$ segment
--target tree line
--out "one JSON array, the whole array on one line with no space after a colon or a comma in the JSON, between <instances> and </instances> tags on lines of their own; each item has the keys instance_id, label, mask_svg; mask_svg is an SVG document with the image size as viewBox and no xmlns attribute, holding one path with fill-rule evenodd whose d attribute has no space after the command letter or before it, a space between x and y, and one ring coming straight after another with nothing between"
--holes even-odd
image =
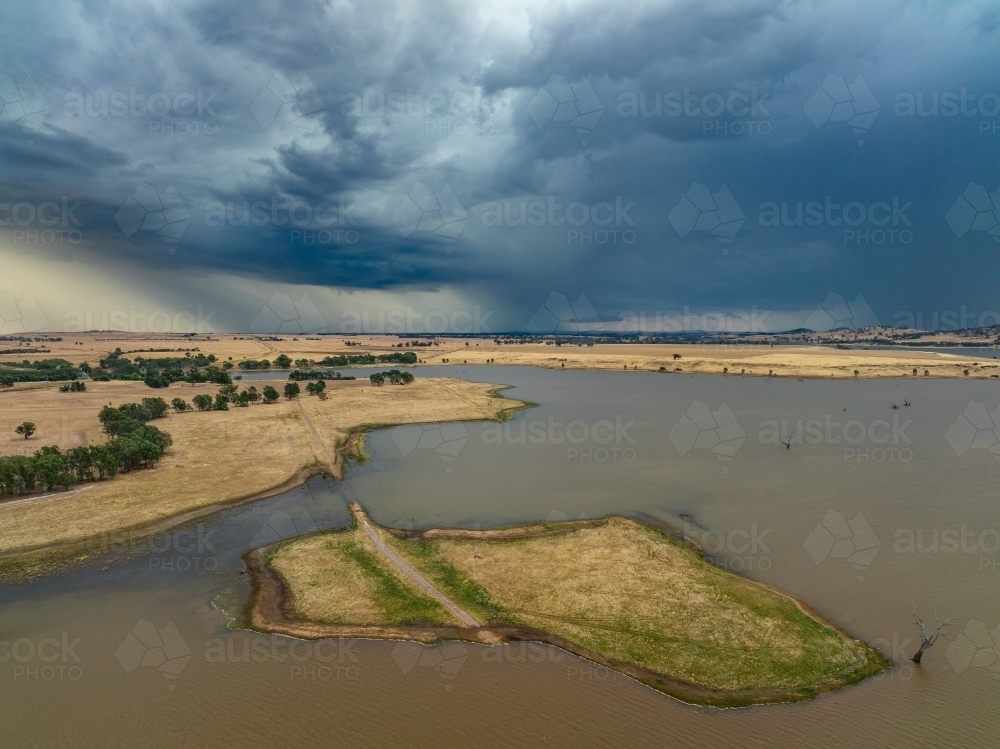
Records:
<instances>
[{"instance_id":1,"label":"tree line","mask_svg":"<svg viewBox=\"0 0 1000 749\"><path fill-rule=\"evenodd\" d=\"M43 446L31 456L16 456L0 457L0 496L22 495L40 488L44 491L57 487L67 489L76 483L105 480L118 474L154 466L172 442L171 435L145 422L164 416L168 405L160 398L146 398L140 403L128 403L115 408L106 405L97 416L109 438L106 444L75 447L63 451L57 446ZM18 433L27 438L36 431L34 423L26 422L18 427Z\"/></svg>"},{"instance_id":2,"label":"tree line","mask_svg":"<svg viewBox=\"0 0 1000 749\"><path fill-rule=\"evenodd\" d=\"M414 376L408 372L402 372L396 368L388 371L380 373L374 373L369 376L371 384L377 386L381 386L388 382L395 385L403 385L408 384L414 381Z\"/></svg>"}]
</instances>

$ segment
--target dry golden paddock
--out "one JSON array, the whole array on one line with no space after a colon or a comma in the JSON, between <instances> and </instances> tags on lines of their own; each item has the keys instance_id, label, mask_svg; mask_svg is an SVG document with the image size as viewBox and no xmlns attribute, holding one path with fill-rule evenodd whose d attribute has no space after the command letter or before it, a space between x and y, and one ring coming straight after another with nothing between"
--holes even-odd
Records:
<instances>
[{"instance_id":1,"label":"dry golden paddock","mask_svg":"<svg viewBox=\"0 0 1000 749\"><path fill-rule=\"evenodd\" d=\"M43 496L35 495L0 502L0 556L102 537L112 537L127 529L145 529L166 518L178 519L296 483L304 472L337 463L337 450L343 446L351 431L366 425L430 422L497 418L501 411L521 405L491 392L498 386L444 378L419 378L409 385L374 387L366 380L328 382L326 400L303 394L298 400L219 411L174 413L153 423L173 436L173 445L155 468L120 475L109 481L82 484L70 491ZM102 405L139 401L144 397L184 398L190 403L195 394L217 392L218 385L176 383L165 389L151 389L141 382L87 382L86 393L59 393L57 383L0 389L0 455L25 454L51 443L66 448L105 440L97 416ZM27 441L13 433L15 425L27 420L35 422L39 432ZM281 390L286 381L254 381L258 390L268 383Z\"/></svg>"},{"instance_id":2,"label":"dry golden paddock","mask_svg":"<svg viewBox=\"0 0 1000 749\"><path fill-rule=\"evenodd\" d=\"M891 349L847 350L830 346L757 343L741 344L633 344L557 345L541 343L496 344L493 340L478 338L442 338L436 346L401 349L415 351L422 363L455 365L464 364L530 365L551 368L656 371L674 371L733 375L820 378L888 377L921 376L952 378L1000 376L1000 360L987 359L977 360L945 353ZM64 341L44 343L50 354L0 354L0 361L61 357L75 363L87 361L93 364L119 346L129 358L183 355L184 348L214 354L221 360L272 359L283 353L292 358L323 359L326 355L399 352L399 344L414 340L387 336L265 336L213 334L209 336L155 335L102 332L94 333L43 334L62 337ZM0 342L2 350L17 349L16 343ZM948 342L944 335L927 336L938 343Z\"/></svg>"}]
</instances>

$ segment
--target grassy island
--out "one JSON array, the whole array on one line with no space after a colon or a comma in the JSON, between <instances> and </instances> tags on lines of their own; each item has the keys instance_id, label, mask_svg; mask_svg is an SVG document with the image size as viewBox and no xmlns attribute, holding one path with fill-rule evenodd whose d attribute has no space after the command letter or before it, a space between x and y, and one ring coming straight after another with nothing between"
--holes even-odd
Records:
<instances>
[{"instance_id":1,"label":"grassy island","mask_svg":"<svg viewBox=\"0 0 1000 749\"><path fill-rule=\"evenodd\" d=\"M259 628L306 636L411 637L428 643L440 639L466 639L488 644L508 640L545 641L626 674L654 688L691 703L730 706L806 699L860 680L889 666L888 660L824 620L799 601L706 562L698 551L678 542L658 530L622 517L484 531L437 529L415 534L380 529L356 504L354 528L295 540L246 558L259 583L250 604L250 623ZM428 592L426 583L472 618L480 626L468 627ZM423 579L424 586L382 550L387 549ZM268 601L268 591L282 600Z\"/></svg>"}]
</instances>

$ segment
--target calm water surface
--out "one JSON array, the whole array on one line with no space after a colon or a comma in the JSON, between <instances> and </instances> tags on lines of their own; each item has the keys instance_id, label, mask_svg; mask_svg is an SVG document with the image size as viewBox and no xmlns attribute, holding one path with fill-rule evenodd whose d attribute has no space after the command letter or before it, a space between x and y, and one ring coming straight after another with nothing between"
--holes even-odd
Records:
<instances>
[{"instance_id":1,"label":"calm water surface","mask_svg":"<svg viewBox=\"0 0 1000 749\"><path fill-rule=\"evenodd\" d=\"M128 554L0 592L0 734L4 747L209 747L242 745L360 747L917 747L995 747L1000 745L1000 505L1000 467L975 402L992 412L1000 403L1000 383L911 380L844 382L474 367L420 367L417 375L444 374L513 385L508 394L538 403L502 427L478 423L381 431L366 441L371 462L347 472L351 491L380 523L402 527L449 525L485 527L556 518L623 514L668 519L690 514L689 533L710 549L718 562L801 597L834 622L901 662L893 671L808 703L723 711L687 706L575 658L537 645L490 649L469 645L427 649L376 641L310 643L252 634L230 626L249 590L239 557L248 547L348 522L343 485L322 478L268 501L221 513L179 534L159 537ZM918 641L909 615L914 604L927 616L931 605L953 624L919 669L906 664ZM837 554L855 541L868 553L848 559Z\"/></svg>"}]
</instances>

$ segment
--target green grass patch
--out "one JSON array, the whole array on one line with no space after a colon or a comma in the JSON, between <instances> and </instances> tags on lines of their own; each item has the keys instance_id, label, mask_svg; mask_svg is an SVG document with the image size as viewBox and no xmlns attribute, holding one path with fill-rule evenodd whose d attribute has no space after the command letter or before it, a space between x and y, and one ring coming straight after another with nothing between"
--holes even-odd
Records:
<instances>
[{"instance_id":1,"label":"green grass patch","mask_svg":"<svg viewBox=\"0 0 1000 749\"><path fill-rule=\"evenodd\" d=\"M340 549L346 558L355 564L374 585L372 601L383 610L386 623L399 624L422 624L445 625L451 619L441 606L431 598L418 594L398 578L381 560L355 540L343 544Z\"/></svg>"},{"instance_id":2,"label":"green grass patch","mask_svg":"<svg viewBox=\"0 0 1000 749\"><path fill-rule=\"evenodd\" d=\"M470 579L445 559L440 553L439 545L434 541L411 542L398 540L390 537L388 541L397 552L405 558L436 586L443 593L482 622L488 624L500 624L523 625L523 622L493 599L484 587Z\"/></svg>"}]
</instances>

